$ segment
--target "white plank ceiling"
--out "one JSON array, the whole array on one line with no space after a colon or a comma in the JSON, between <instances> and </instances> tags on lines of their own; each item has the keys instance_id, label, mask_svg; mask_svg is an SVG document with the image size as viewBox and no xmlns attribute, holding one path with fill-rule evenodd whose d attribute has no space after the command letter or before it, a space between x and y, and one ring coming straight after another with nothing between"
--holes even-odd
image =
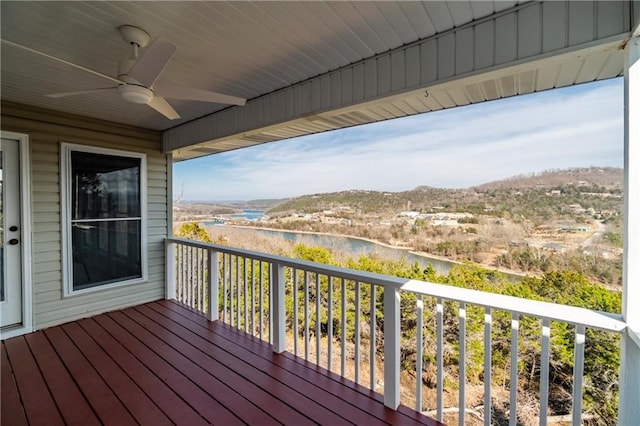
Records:
<instances>
[{"instance_id":1,"label":"white plank ceiling","mask_svg":"<svg viewBox=\"0 0 640 426\"><path fill-rule=\"evenodd\" d=\"M1 1L1 38L112 76L116 74L118 60L129 56L129 48L119 35L118 27L125 24L140 26L153 37L161 36L178 45L178 51L161 76L162 80L251 99L447 30L512 7L518 3L514 1L397 2L61 2ZM164 130L222 109L225 105L169 100L182 118L171 122L148 107L126 103L114 92L53 99L43 96L49 93L83 90L109 86L110 81L4 43L1 48L1 99L158 130ZM381 111L370 111L375 116L388 114Z\"/></svg>"}]
</instances>

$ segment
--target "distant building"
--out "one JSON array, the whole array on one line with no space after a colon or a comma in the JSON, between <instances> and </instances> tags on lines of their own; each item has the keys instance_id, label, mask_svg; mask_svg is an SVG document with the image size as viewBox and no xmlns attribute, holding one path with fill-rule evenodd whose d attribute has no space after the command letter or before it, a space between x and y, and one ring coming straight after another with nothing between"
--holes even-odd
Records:
<instances>
[{"instance_id":1,"label":"distant building","mask_svg":"<svg viewBox=\"0 0 640 426\"><path fill-rule=\"evenodd\" d=\"M404 212L400 212L399 215L401 217L407 217L415 219L416 218L420 216L420 212L414 211L402 211Z\"/></svg>"}]
</instances>

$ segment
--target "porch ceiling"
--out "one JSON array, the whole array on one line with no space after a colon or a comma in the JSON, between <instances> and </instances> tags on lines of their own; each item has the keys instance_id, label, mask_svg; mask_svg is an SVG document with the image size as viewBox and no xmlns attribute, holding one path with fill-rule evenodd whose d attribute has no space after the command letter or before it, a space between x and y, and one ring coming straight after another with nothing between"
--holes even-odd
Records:
<instances>
[{"instance_id":1,"label":"porch ceiling","mask_svg":"<svg viewBox=\"0 0 640 426\"><path fill-rule=\"evenodd\" d=\"M411 2L286 2L44 2L2 1L1 6L1 38L115 77L118 61L129 55L129 49L116 28L126 23L144 28L153 37L161 36L178 45L177 52L163 73L162 80L252 99L344 66L514 6L519 1ZM62 99L46 98L44 94L90 89L110 86L111 81L3 43L1 60L2 76L1 89L2 99L158 130L164 130L225 108L225 105L169 100L182 118L171 122L148 107L123 102L117 92L75 96Z\"/></svg>"},{"instance_id":2,"label":"porch ceiling","mask_svg":"<svg viewBox=\"0 0 640 426\"><path fill-rule=\"evenodd\" d=\"M149 107L124 102L117 93L88 94L57 99L47 98L44 94L107 87L110 81L3 42L1 52L1 99L156 130L163 131L163 147L176 161L307 134L619 76L623 69L622 47L640 18L640 8L629 1L564 2L544 1L318 2L26 2L1 1L1 38L112 76L116 74L118 61L130 54L117 28L125 23L141 27L153 37L163 37L179 46L160 80L247 98L247 106L229 108L221 104L168 100L182 118L170 121Z\"/></svg>"}]
</instances>

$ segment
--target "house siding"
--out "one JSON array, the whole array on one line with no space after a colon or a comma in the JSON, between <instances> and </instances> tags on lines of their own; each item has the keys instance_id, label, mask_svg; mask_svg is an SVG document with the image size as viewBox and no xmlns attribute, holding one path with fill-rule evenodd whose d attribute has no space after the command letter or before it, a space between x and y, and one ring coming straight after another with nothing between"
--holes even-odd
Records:
<instances>
[{"instance_id":1,"label":"house siding","mask_svg":"<svg viewBox=\"0 0 640 426\"><path fill-rule=\"evenodd\" d=\"M30 152L32 207L31 229L32 233L32 258L26 260L32 262L32 272L34 328L39 329L108 311L163 298L165 289L164 262L164 239L169 231L168 216L168 190L167 169L171 164L167 155L161 152L160 133L97 120L88 119L15 104L2 104L2 130L28 134L30 142ZM60 160L60 143L69 143L137 152L147 154L147 252L148 278L145 282L63 298L62 267Z\"/></svg>"}]
</instances>

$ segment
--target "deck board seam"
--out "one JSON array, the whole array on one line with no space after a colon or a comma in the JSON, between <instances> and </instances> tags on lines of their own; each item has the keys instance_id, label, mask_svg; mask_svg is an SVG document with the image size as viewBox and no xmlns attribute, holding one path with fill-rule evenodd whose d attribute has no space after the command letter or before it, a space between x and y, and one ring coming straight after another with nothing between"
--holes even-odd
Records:
<instances>
[{"instance_id":1,"label":"deck board seam","mask_svg":"<svg viewBox=\"0 0 640 426\"><path fill-rule=\"evenodd\" d=\"M156 407L158 413L169 423L173 423L166 415L138 384L135 380L133 380L111 356L103 350L101 346L96 342L94 338L81 327L78 322L66 323L61 327L67 334L82 353L87 357L92 351L90 346L96 345L100 352L107 358L102 358L110 365L96 365L96 360L88 360L107 384L114 394L123 404L137 422L143 422L140 417L147 416L152 414L149 410L151 406ZM147 406L144 410L138 408L137 412L131 411L130 406L122 397L127 396L133 399L143 395ZM125 381L132 384L131 388L126 387L127 393L123 394L113 387L119 385L126 385L120 382L121 377L126 377ZM81 345L85 350L84 352L79 345L82 338L86 343ZM105 376L110 376L112 383L110 383ZM75 339L72 334L77 334ZM153 422L161 419L157 418ZM137 405L131 404L135 407Z\"/></svg>"},{"instance_id":2,"label":"deck board seam","mask_svg":"<svg viewBox=\"0 0 640 426\"><path fill-rule=\"evenodd\" d=\"M134 333L119 321L112 317L114 313L104 314L103 321L106 320L113 322L111 326L104 324L100 325L109 331L111 327L118 327L121 333L126 333L125 338L132 339L139 349L132 353L139 361L143 363L152 361L150 357L156 357L156 360L160 362L161 366L154 367L160 369L164 366L169 366L173 374L172 383L175 386L183 386L186 384L193 389L197 389L201 398L205 398L209 400L222 410L223 410L237 422L245 423L237 415L226 408L222 401L221 401L205 389L191 377L175 365L170 360L158 353L158 347L149 344L141 339L141 336ZM199 409L193 408L210 423L215 417L215 413L206 414ZM160 343L165 344L163 340L159 338L152 333L147 331L149 336L159 339ZM189 390L183 387L183 393ZM123 336L115 336L117 340ZM182 384L174 381L176 380L181 381ZM149 353L144 356L144 352ZM213 380L218 380L214 376Z\"/></svg>"},{"instance_id":3,"label":"deck board seam","mask_svg":"<svg viewBox=\"0 0 640 426\"><path fill-rule=\"evenodd\" d=\"M154 381L153 378L163 386L165 393L168 393L184 403L190 409L202 420L207 421L201 415L195 407L194 407L166 383L153 371L143 362L136 358L134 354L114 336L93 318L78 321L79 325L89 334L93 336L96 341L102 348L123 370L131 379L136 382L141 389L170 420L175 423L175 421L172 417L175 406L163 408L163 405L156 401L156 398L161 398L158 391L152 395L141 384L137 377L139 375L147 376L147 381ZM122 368L126 363L116 359L113 349L119 349L123 351L126 357L131 357L135 361L137 366L143 368L134 376L128 370L129 367ZM114 341L113 345L119 345L119 347L113 347L102 338L98 340L96 335L88 328L88 324L98 328Z\"/></svg>"},{"instance_id":4,"label":"deck board seam","mask_svg":"<svg viewBox=\"0 0 640 426\"><path fill-rule=\"evenodd\" d=\"M49 380L45 374L42 366L35 355L32 345L29 341L30 339L36 339L38 335L46 342L57 359L57 364L60 364L64 370L64 374L66 374L73 384L76 390L93 414L96 420L100 423L98 414L85 395L80 389L75 379L65 364L45 333L41 332L37 332L26 336L26 340L31 349L35 359L41 369L41 373L50 390L51 391L51 384L49 384ZM55 395L51 392L54 400L64 419L66 421L65 417ZM49 363L54 363L56 360L49 360ZM77 411L77 406L73 408Z\"/></svg>"},{"instance_id":5,"label":"deck board seam","mask_svg":"<svg viewBox=\"0 0 640 426\"><path fill-rule=\"evenodd\" d=\"M98 408L91 400L88 394L97 392L101 395L93 395L102 398L101 402L104 402L104 397L111 397L112 401L116 401L121 413L125 413L131 425L136 423L134 416L123 401L118 397L110 385L104 379L95 368L90 361L61 327L53 327L55 328L45 329L43 332L54 348L62 362L70 373L78 387L90 404L98 414L98 418L103 424L107 421L106 417L106 413L102 414ZM96 384L107 391L107 395L103 395L99 389L95 389ZM71 350L73 353L62 354L65 344L69 345L65 351ZM117 407L109 406L110 413L112 416ZM57 330L58 337L53 337ZM74 354L79 359L73 359ZM91 379L87 374L91 373ZM80 383L81 377L84 383ZM75 368L70 367L73 363ZM79 364L79 360L84 361ZM120 421L125 421L121 417Z\"/></svg>"},{"instance_id":6,"label":"deck board seam","mask_svg":"<svg viewBox=\"0 0 640 426\"><path fill-rule=\"evenodd\" d=\"M48 398L53 406L55 407L55 412L59 419L49 418L50 422L55 423L55 420L60 420L64 425L64 417L42 373L41 369L36 360L24 336L19 336L14 342L16 346L19 346L21 341L28 352L31 362L36 365L38 377L46 390ZM14 373L18 390L21 396L21 401L23 405L28 423L30 424L34 421L30 419L29 410L25 404L24 406L25 399L22 398L23 394L21 388L27 385L23 382L28 378L20 378L19 375L15 368L16 365L12 358L11 354L12 350L7 350L7 357ZM22 361L29 362L26 358ZM37 405L41 408L42 403Z\"/></svg>"}]
</instances>

